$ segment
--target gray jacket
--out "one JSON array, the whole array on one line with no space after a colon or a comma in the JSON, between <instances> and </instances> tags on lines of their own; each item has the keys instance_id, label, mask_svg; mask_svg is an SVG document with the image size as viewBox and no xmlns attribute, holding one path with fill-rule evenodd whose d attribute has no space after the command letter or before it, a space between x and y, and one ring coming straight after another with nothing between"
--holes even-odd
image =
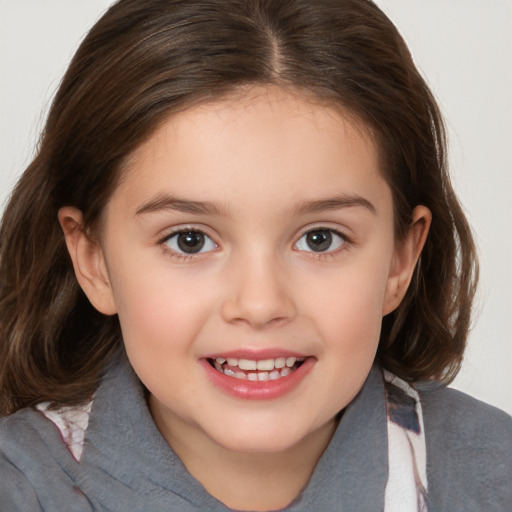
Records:
<instances>
[{"instance_id":1,"label":"gray jacket","mask_svg":"<svg viewBox=\"0 0 512 512\"><path fill-rule=\"evenodd\" d=\"M225 506L209 494L187 471L157 429L146 406L143 388L127 362L123 360L112 365L98 388L86 435L83 456L79 464L74 460L63 443L55 426L38 411L26 408L0 422L0 512L87 512L91 511L150 512L229 511ZM429 512L512 511L512 417L457 391L431 384L419 387L422 399L426 438ZM387 470L387 444L384 387L380 370L374 367L360 393L347 408L331 442L321 458L308 484L298 497L286 510L290 512L311 511L379 512L383 510Z\"/></svg>"}]
</instances>

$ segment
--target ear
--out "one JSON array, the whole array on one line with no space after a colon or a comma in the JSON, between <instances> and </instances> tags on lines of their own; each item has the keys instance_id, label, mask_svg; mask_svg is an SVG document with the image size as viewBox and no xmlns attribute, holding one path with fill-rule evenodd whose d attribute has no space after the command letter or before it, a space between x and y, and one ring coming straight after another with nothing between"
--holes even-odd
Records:
<instances>
[{"instance_id":1,"label":"ear","mask_svg":"<svg viewBox=\"0 0 512 512\"><path fill-rule=\"evenodd\" d=\"M73 207L62 207L58 213L58 218L64 233L66 243L73 265L75 274L79 284L94 307L100 312L107 315L112 315L118 312L109 278L102 248L99 242L93 239L84 229L82 212L78 209Z\"/></svg>"},{"instance_id":2,"label":"ear","mask_svg":"<svg viewBox=\"0 0 512 512\"><path fill-rule=\"evenodd\" d=\"M383 305L383 317L398 307L406 293L412 278L413 273L427 237L432 218L432 214L428 208L420 205L413 210L412 221L405 239L397 243L391 264Z\"/></svg>"}]
</instances>

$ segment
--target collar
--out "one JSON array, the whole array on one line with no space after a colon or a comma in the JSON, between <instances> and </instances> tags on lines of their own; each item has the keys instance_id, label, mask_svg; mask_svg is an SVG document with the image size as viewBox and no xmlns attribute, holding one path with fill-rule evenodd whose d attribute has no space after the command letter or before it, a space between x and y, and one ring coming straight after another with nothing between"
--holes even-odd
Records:
<instances>
[{"instance_id":1,"label":"collar","mask_svg":"<svg viewBox=\"0 0 512 512\"><path fill-rule=\"evenodd\" d=\"M418 410L421 418L421 407L417 393L404 382L389 374L374 366L371 370L362 389L345 410L331 441L319 461L307 485L297 498L285 509L290 512L309 510L341 511L370 510L375 511L422 510L418 508L395 508L404 493L402 475L416 475L415 452L408 449L417 442L415 428L411 428L411 417L416 422ZM79 483L89 497L98 494L98 482L103 483L103 496L107 495L105 483L108 479L108 494L114 495L118 507L122 501L125 510L168 510L171 505L180 510L205 510L228 511L225 506L209 494L197 480L191 476L157 429L146 403L144 389L124 354L109 366L94 397L92 410L85 408L88 422L80 465L85 482ZM417 498L414 478L410 497ZM411 464L402 464L403 460L412 460Z\"/></svg>"},{"instance_id":2,"label":"collar","mask_svg":"<svg viewBox=\"0 0 512 512\"><path fill-rule=\"evenodd\" d=\"M131 488L138 488L140 479L150 479L157 487L179 495L197 506L212 510L227 510L221 503L207 493L200 483L191 476L157 429L147 407L143 387L124 357L111 365L100 385L95 397L84 447L84 462L91 461ZM318 463L308 484L299 496L287 509L291 512L316 509L345 511L364 510L382 510L387 477L387 447L385 395L382 374L378 367L373 367L362 389L347 408L330 443ZM132 464L125 463L127 458L131 460Z\"/></svg>"}]
</instances>

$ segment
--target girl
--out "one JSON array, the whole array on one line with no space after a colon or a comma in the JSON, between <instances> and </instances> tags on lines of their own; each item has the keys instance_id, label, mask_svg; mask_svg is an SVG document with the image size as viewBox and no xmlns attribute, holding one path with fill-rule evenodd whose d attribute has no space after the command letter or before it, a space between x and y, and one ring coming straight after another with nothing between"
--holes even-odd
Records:
<instances>
[{"instance_id":1,"label":"girl","mask_svg":"<svg viewBox=\"0 0 512 512\"><path fill-rule=\"evenodd\" d=\"M458 372L464 349L478 269L470 230L452 189L446 169L444 131L438 108L394 26L369 0L119 0L92 29L75 56L54 100L36 158L21 178L6 209L0 235L0 337L1 349L0 500L2 511L320 510L325 511L509 510L512 499L512 421L503 413L444 387Z\"/></svg>"}]
</instances>

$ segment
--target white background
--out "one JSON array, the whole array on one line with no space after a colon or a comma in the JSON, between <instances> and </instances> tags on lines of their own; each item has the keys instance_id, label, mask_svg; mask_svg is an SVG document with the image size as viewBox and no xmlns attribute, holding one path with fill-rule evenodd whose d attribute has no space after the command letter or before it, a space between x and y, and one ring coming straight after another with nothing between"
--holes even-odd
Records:
<instances>
[{"instance_id":1,"label":"white background","mask_svg":"<svg viewBox=\"0 0 512 512\"><path fill-rule=\"evenodd\" d=\"M376 0L396 24L408 43L418 66L432 88L445 114L449 131L452 169L455 185L475 231L481 257L482 279L478 304L479 314L472 332L463 369L453 386L512 413L512 106L512 0ZM31 159L49 102L76 47L91 25L110 4L110 0L0 0L0 212L17 177Z\"/></svg>"}]
</instances>

